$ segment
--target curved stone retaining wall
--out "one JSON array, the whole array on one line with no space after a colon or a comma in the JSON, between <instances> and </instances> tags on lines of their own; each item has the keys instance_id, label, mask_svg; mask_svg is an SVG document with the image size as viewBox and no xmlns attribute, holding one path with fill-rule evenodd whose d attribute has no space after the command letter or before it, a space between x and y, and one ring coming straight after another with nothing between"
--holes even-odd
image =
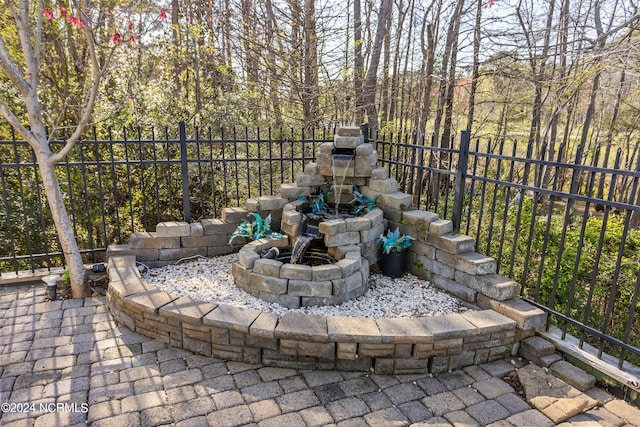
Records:
<instances>
[{"instance_id":1,"label":"curved stone retaining wall","mask_svg":"<svg viewBox=\"0 0 640 427\"><path fill-rule=\"evenodd\" d=\"M232 270L236 285L250 294L268 302L274 302L289 308L299 308L303 306L326 305L336 305L363 295L368 290L369 264L367 259L362 257L358 246L347 248L341 253L345 257L332 264L313 266L285 263L271 259L260 258L260 252L273 247L288 247L288 238L279 239L263 239L246 244L239 252L237 261L233 263Z\"/></svg>"},{"instance_id":2,"label":"curved stone retaining wall","mask_svg":"<svg viewBox=\"0 0 640 427\"><path fill-rule=\"evenodd\" d=\"M314 316L288 312L279 319L276 315L255 310L222 304L218 305L169 294L144 283L136 266L136 258L126 246L110 247L108 266L110 282L107 299L111 313L120 322L135 331L173 346L224 359L274 366L307 369L369 370L379 374L436 373L502 358L512 354L518 338L517 322L492 310L473 311L465 313L414 319L378 319Z\"/></svg>"}]
</instances>

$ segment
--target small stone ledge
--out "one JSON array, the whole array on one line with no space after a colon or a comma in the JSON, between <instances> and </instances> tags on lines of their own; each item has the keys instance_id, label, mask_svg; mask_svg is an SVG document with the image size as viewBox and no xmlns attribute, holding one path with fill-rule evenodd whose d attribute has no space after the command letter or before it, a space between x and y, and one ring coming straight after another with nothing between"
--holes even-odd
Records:
<instances>
[{"instance_id":1,"label":"small stone ledge","mask_svg":"<svg viewBox=\"0 0 640 427\"><path fill-rule=\"evenodd\" d=\"M218 305L175 296L147 286L142 282L133 256L127 254L127 248L114 248L108 261L110 282L107 298L109 309L116 320L135 331L173 346L220 358L281 367L295 367L303 369L372 370L377 373L437 373L498 359L510 353L515 344L516 322L492 310L414 319L378 319L314 316L297 313L287 313L280 319L274 314L223 304Z\"/></svg>"}]
</instances>

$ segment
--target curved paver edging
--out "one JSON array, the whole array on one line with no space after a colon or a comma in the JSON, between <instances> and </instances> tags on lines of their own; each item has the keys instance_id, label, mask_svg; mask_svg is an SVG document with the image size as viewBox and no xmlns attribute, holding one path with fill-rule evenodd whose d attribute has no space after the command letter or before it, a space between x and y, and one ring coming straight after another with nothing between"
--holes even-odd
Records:
<instances>
[{"instance_id":1,"label":"curved paver edging","mask_svg":"<svg viewBox=\"0 0 640 427\"><path fill-rule=\"evenodd\" d=\"M491 309L426 318L404 319L372 319L349 317L330 317L288 313L280 318L275 314L223 304L218 305L169 294L143 282L136 266L136 256L129 253L126 246L110 248L108 261L109 285L107 300L111 313L120 323L141 334L180 348L223 359L274 366L304 369L370 370L380 374L437 373L508 357L516 344L517 322Z\"/></svg>"}]
</instances>

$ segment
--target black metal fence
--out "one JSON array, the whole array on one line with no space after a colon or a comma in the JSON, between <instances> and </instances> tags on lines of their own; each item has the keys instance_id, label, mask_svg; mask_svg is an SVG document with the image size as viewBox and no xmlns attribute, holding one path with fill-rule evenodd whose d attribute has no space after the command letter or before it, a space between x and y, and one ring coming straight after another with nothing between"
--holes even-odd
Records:
<instances>
[{"instance_id":1,"label":"black metal fence","mask_svg":"<svg viewBox=\"0 0 640 427\"><path fill-rule=\"evenodd\" d=\"M498 272L522 283L522 297L548 312L552 323L580 340L580 345L588 344L595 347L599 357L605 352L616 356L619 368L626 361L640 366L640 160L620 149L603 153L599 147L588 153L578 146L569 151L565 146L554 147L503 141L472 141L464 131L458 141L449 141L448 148L442 148L443 144L428 145L416 144L415 134L381 135L376 139L382 165L388 167L401 184L401 190L413 194L414 205L436 212L443 218L453 219L455 229L476 239L476 250L497 259Z\"/></svg>"},{"instance_id":2,"label":"black metal fence","mask_svg":"<svg viewBox=\"0 0 640 427\"><path fill-rule=\"evenodd\" d=\"M387 167L404 192L412 194L414 207L427 209L454 221L456 229L475 238L477 251L497 259L499 272L522 283L524 298L550 313L553 324L603 351L616 356L621 367L625 359L640 366L640 211L639 200L640 162L622 151L601 153L599 148L586 153L579 147L553 147L502 141L471 141L468 132L450 141L420 140L409 134L373 136L382 166ZM217 217L224 206L241 206L247 198L278 193L280 183L295 181L295 176L315 155L317 144L333 140L333 130L322 130L309 134L289 128L280 130L188 128L182 122L177 130L123 132L117 139L112 133L83 140L57 169L85 262L102 262L107 245L126 241L132 231L153 230L158 222ZM4 272L62 265L63 261L33 155L27 144L12 137L0 142L0 223L7 224L0 229L0 276Z\"/></svg>"}]
</instances>

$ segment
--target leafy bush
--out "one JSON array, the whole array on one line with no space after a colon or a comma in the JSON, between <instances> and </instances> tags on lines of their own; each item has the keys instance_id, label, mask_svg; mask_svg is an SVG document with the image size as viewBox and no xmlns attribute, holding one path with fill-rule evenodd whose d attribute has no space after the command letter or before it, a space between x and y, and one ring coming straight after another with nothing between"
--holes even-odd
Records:
<instances>
[{"instance_id":1,"label":"leafy bush","mask_svg":"<svg viewBox=\"0 0 640 427\"><path fill-rule=\"evenodd\" d=\"M383 234L379 236L378 240L383 246L383 253L388 254L392 252L396 253L406 251L410 246L411 248L413 237L406 235L400 235L399 229L396 229L394 232L388 231L386 236Z\"/></svg>"},{"instance_id":2,"label":"leafy bush","mask_svg":"<svg viewBox=\"0 0 640 427\"><path fill-rule=\"evenodd\" d=\"M263 238L279 238L283 236L279 233L272 231L270 226L271 222L271 215L269 215L263 220L261 216L256 213L251 213L255 217L255 221L250 222L246 220L241 224L237 228L231 235L228 243L231 245L236 238L243 237L249 240L257 240Z\"/></svg>"}]
</instances>

